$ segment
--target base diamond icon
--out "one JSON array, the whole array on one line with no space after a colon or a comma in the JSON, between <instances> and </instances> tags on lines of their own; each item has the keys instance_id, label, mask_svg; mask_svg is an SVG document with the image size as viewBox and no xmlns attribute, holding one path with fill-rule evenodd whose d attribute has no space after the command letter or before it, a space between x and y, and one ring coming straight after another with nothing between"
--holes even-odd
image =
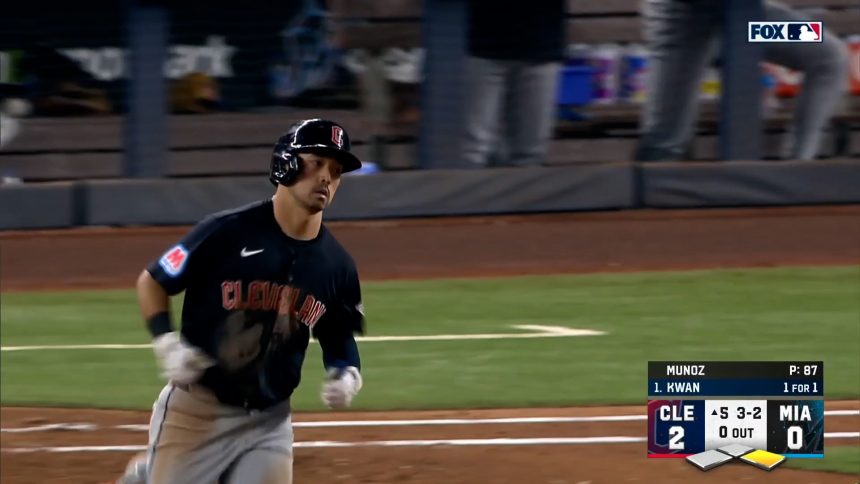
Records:
<instances>
[{"instance_id":1,"label":"base diamond icon","mask_svg":"<svg viewBox=\"0 0 860 484\"><path fill-rule=\"evenodd\" d=\"M703 471L707 471L713 468L733 460L733 457L724 453L714 450L711 450L686 457L686 460Z\"/></svg>"}]
</instances>

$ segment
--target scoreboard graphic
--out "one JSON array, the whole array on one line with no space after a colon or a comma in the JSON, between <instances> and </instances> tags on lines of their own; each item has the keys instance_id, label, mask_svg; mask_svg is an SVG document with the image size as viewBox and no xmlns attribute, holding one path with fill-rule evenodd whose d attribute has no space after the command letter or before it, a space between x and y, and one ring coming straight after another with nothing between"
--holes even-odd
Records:
<instances>
[{"instance_id":1,"label":"scoreboard graphic","mask_svg":"<svg viewBox=\"0 0 860 484\"><path fill-rule=\"evenodd\" d=\"M703 470L737 459L767 470L773 469L787 458L822 458L824 454L824 393L823 362L648 362L648 458L684 458Z\"/></svg>"}]
</instances>

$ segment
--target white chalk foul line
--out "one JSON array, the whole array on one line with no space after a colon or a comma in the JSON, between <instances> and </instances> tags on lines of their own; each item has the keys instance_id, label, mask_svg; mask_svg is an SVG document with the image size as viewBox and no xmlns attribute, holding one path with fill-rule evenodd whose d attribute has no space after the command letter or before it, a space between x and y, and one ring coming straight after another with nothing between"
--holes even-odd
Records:
<instances>
[{"instance_id":1,"label":"white chalk foul line","mask_svg":"<svg viewBox=\"0 0 860 484\"><path fill-rule=\"evenodd\" d=\"M595 444L604 443L635 443L647 441L641 437L614 436L612 437L531 438L462 439L422 440L395 440L356 442L332 441L319 441L295 442L293 448L339 448L362 447L401 447L434 446L521 445ZM27 453L42 452L57 453L80 452L139 452L147 450L145 445L121 445L117 446L78 446L3 448L2 452L13 453Z\"/></svg>"},{"instance_id":2,"label":"white chalk foul line","mask_svg":"<svg viewBox=\"0 0 860 484\"><path fill-rule=\"evenodd\" d=\"M860 410L831 410L829 411L824 411L824 416L860 416Z\"/></svg>"},{"instance_id":3,"label":"white chalk foul line","mask_svg":"<svg viewBox=\"0 0 860 484\"><path fill-rule=\"evenodd\" d=\"M416 447L439 446L503 446L526 445L558 445L640 443L647 441L646 437L619 436L599 437L532 438L459 439L427 440L397 440L354 442L332 441L318 441L298 442L294 443L294 448L339 448L362 447ZM1 452L12 453L32 453L39 452L58 453L81 452L141 452L146 450L146 445L121 445L117 446L79 446L4 448ZM824 434L825 439L860 438L860 432L837 432Z\"/></svg>"},{"instance_id":4,"label":"white chalk foul line","mask_svg":"<svg viewBox=\"0 0 860 484\"><path fill-rule=\"evenodd\" d=\"M587 329L568 328L560 326L534 325L513 325L512 328L529 332L521 333L452 334L434 335L371 336L355 338L360 342L395 342L418 341L453 341L476 340L548 338L591 336L597 336L607 334L602 331ZM44 345L4 346L0 347L0 351L6 352L17 351L72 350L82 350L105 349L111 350L124 349L146 349L151 348L151 344L88 344L86 345Z\"/></svg>"},{"instance_id":5,"label":"white chalk foul line","mask_svg":"<svg viewBox=\"0 0 860 484\"><path fill-rule=\"evenodd\" d=\"M151 344L92 344L90 345L43 345L21 346L6 346L0 347L0 351L6 352L17 351L32 351L55 350L78 350L101 349L147 349L152 347Z\"/></svg>"},{"instance_id":6,"label":"white chalk foul line","mask_svg":"<svg viewBox=\"0 0 860 484\"><path fill-rule=\"evenodd\" d=\"M634 415L601 416L559 417L522 417L500 418L422 419L396 420L351 420L294 422L293 427L298 428L323 428L409 426L468 425L503 424L535 424L558 423L605 422L638 421L648 420L646 415ZM0 432L7 433L24 433L48 431L95 431L103 429L96 424L90 423L56 423L28 427L0 428ZM106 428L133 431L148 431L148 424L124 424ZM826 410L824 416L860 416L860 410Z\"/></svg>"},{"instance_id":7,"label":"white chalk foul line","mask_svg":"<svg viewBox=\"0 0 860 484\"><path fill-rule=\"evenodd\" d=\"M53 423L28 427L0 428L0 432L5 433L27 433L53 431L96 431L101 429L97 424L89 423Z\"/></svg>"},{"instance_id":8,"label":"white chalk foul line","mask_svg":"<svg viewBox=\"0 0 860 484\"><path fill-rule=\"evenodd\" d=\"M296 446L300 448L332 448L355 447L403 447L426 446L469 446L488 445L492 446L499 445L561 445L584 444L617 443L632 443L645 442L647 438L624 436L609 436L605 437L578 437L556 438L504 438L482 439L448 439L426 440L395 440L358 442L324 441L298 442Z\"/></svg>"},{"instance_id":9,"label":"white chalk foul line","mask_svg":"<svg viewBox=\"0 0 860 484\"><path fill-rule=\"evenodd\" d=\"M494 424L530 424L553 423L598 422L629 421L647 420L644 415L622 415L617 416L571 417L535 417L511 418L439 419L409 420L372 420L336 421L295 422L293 427L300 428L352 427L419 426L442 425L471 425Z\"/></svg>"},{"instance_id":10,"label":"white chalk foul line","mask_svg":"<svg viewBox=\"0 0 860 484\"><path fill-rule=\"evenodd\" d=\"M2 452L7 453L34 453L38 452L57 453L90 452L142 452L147 450L147 445L117 445L115 446L69 446L47 447L2 448Z\"/></svg>"},{"instance_id":11,"label":"white chalk foul line","mask_svg":"<svg viewBox=\"0 0 860 484\"><path fill-rule=\"evenodd\" d=\"M860 438L860 432L832 432L830 433L824 433L824 438L839 439L843 439Z\"/></svg>"}]
</instances>

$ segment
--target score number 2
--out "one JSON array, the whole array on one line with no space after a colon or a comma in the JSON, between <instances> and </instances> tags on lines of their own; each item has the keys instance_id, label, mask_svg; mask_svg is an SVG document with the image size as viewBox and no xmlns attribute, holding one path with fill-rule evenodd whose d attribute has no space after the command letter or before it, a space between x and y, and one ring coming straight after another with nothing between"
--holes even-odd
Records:
<instances>
[{"instance_id":1,"label":"score number 2","mask_svg":"<svg viewBox=\"0 0 860 484\"><path fill-rule=\"evenodd\" d=\"M684 428L680 426L673 426L669 428L670 441L669 439L669 450L682 450L685 448L683 440L684 436Z\"/></svg>"}]
</instances>

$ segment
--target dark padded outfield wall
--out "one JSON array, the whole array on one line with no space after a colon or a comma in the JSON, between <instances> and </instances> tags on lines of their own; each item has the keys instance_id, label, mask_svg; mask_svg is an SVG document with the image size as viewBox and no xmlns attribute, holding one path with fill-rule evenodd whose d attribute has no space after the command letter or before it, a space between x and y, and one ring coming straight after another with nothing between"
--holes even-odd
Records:
<instances>
[{"instance_id":1,"label":"dark padded outfield wall","mask_svg":"<svg viewBox=\"0 0 860 484\"><path fill-rule=\"evenodd\" d=\"M627 163L581 165L574 167L503 168L471 170L435 170L386 173L384 177L359 177L345 180L327 216L332 219L514 213L629 208L633 207L632 189L633 175L632 165Z\"/></svg>"},{"instance_id":2,"label":"dark padded outfield wall","mask_svg":"<svg viewBox=\"0 0 860 484\"><path fill-rule=\"evenodd\" d=\"M239 177L188 179L119 180L82 182L85 187L85 201L88 225L171 225L195 223L208 214L242 205L271 195L271 185L263 176Z\"/></svg>"},{"instance_id":3,"label":"dark padded outfield wall","mask_svg":"<svg viewBox=\"0 0 860 484\"><path fill-rule=\"evenodd\" d=\"M52 183L48 184L3 186L0 191L0 229L64 228L80 224L82 215L79 210L81 206L78 202L79 188L72 183Z\"/></svg>"},{"instance_id":4,"label":"dark padded outfield wall","mask_svg":"<svg viewBox=\"0 0 860 484\"><path fill-rule=\"evenodd\" d=\"M818 161L689 163L657 163L641 165L641 201L644 206L672 208L692 207L785 205L860 202L860 161L818 160Z\"/></svg>"},{"instance_id":5,"label":"dark padded outfield wall","mask_svg":"<svg viewBox=\"0 0 860 484\"><path fill-rule=\"evenodd\" d=\"M629 208L633 206L632 165L625 163L582 165L571 167L546 167L469 170L409 171L345 177L332 206L326 213L326 219L366 219L370 218L534 212ZM88 225L112 225L185 224L194 223L207 214L269 197L273 187L261 176L193 179L93 181L84 183Z\"/></svg>"},{"instance_id":6,"label":"dark padded outfield wall","mask_svg":"<svg viewBox=\"0 0 860 484\"><path fill-rule=\"evenodd\" d=\"M327 219L337 220L456 215L600 210L650 207L667 208L860 203L860 160L820 160L812 162L655 163L640 165L626 163L584 164L550 167L385 172L369 175L345 177L333 206L326 212ZM273 189L263 175L250 176L140 180L108 180L67 183L24 184L0 187L0 229L50 228L83 225L170 225L195 223L207 214L269 197Z\"/></svg>"}]
</instances>

